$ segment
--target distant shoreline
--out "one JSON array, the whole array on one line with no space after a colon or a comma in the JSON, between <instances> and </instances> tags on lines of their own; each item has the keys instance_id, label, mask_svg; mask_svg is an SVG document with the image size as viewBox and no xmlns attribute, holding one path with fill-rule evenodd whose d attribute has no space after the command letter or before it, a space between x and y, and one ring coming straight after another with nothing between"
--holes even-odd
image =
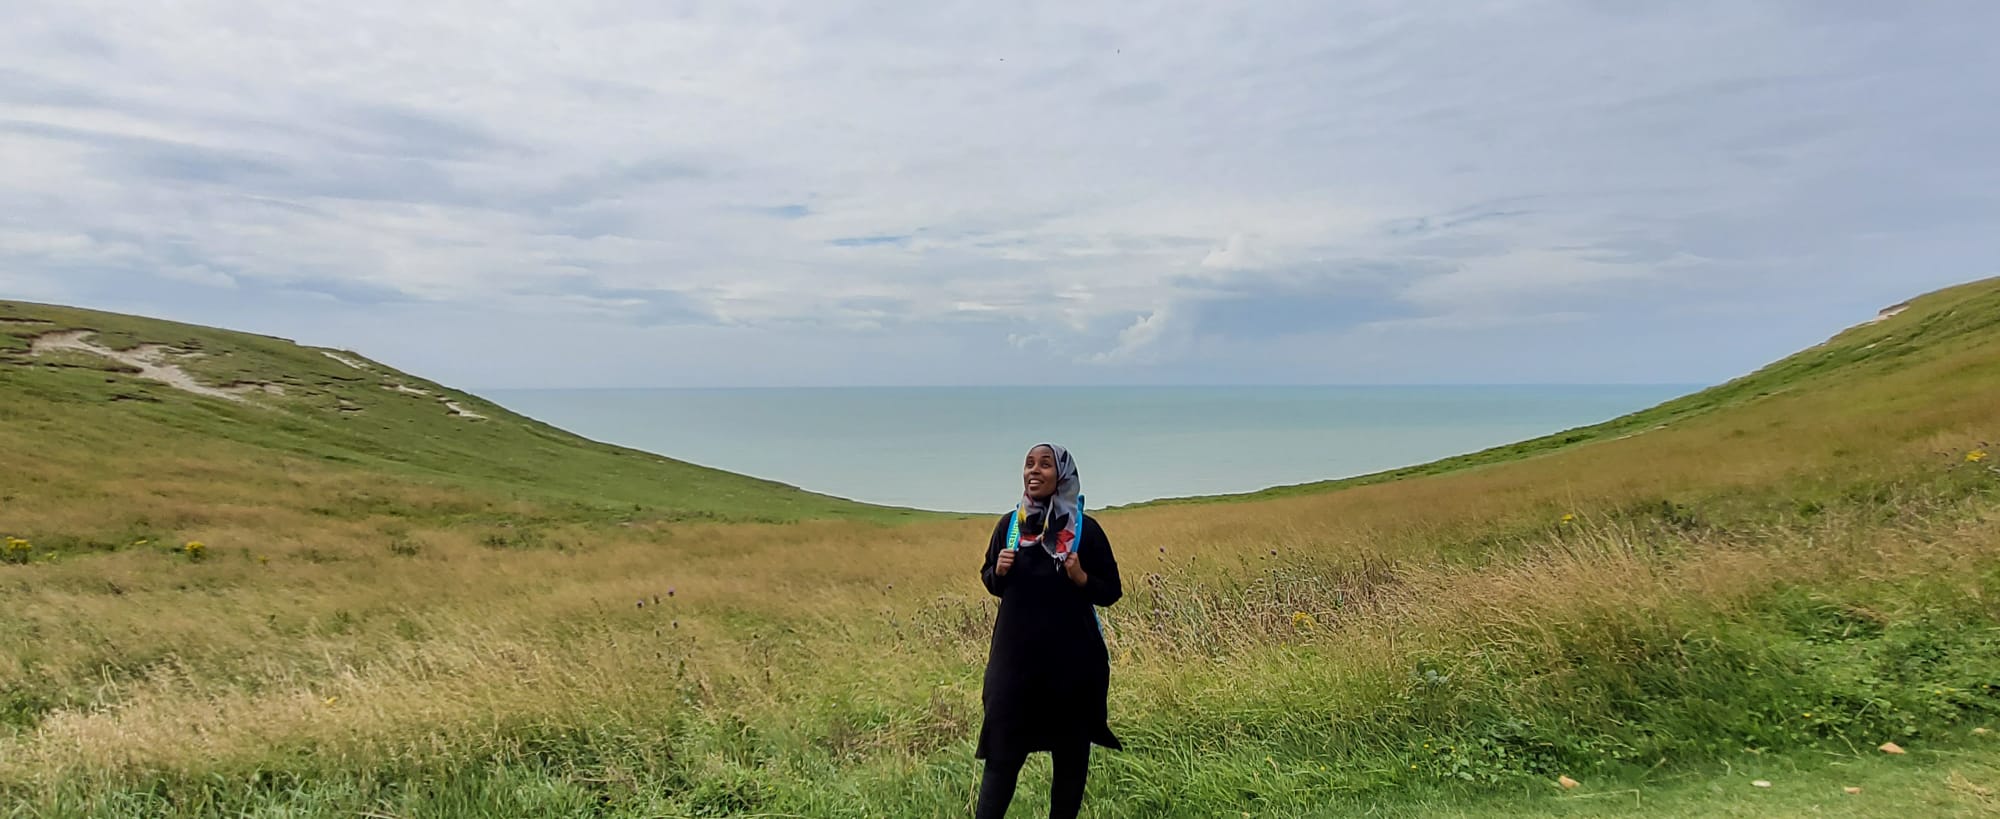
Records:
<instances>
[{"instance_id":1,"label":"distant shoreline","mask_svg":"<svg viewBox=\"0 0 2000 819\"><path fill-rule=\"evenodd\" d=\"M1003 387L618 388L487 390L481 395L513 411L577 434L719 470L795 486L815 494L895 507L968 515L1003 508L1015 492L1012 449L1052 438L1076 447L1092 509L1261 493L1409 468L1609 420L1699 391L1690 384L1489 385L1067 386L1035 391ZM1046 420L1020 413L1026 395L1042 396L1052 406ZM1205 449L1218 454L1195 465L1184 453Z\"/></svg>"}]
</instances>

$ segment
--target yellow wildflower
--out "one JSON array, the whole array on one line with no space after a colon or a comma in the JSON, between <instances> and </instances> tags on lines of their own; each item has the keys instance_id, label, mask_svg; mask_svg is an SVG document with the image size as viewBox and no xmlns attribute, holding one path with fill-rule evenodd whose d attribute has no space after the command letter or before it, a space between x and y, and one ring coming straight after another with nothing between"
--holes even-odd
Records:
<instances>
[{"instance_id":1,"label":"yellow wildflower","mask_svg":"<svg viewBox=\"0 0 2000 819\"><path fill-rule=\"evenodd\" d=\"M1576 520L1576 515L1573 513L1566 513L1560 518L1560 522L1565 524L1574 523Z\"/></svg>"},{"instance_id":2,"label":"yellow wildflower","mask_svg":"<svg viewBox=\"0 0 2000 819\"><path fill-rule=\"evenodd\" d=\"M183 548L184 553L190 561L199 561L205 558L206 545L199 541L188 541Z\"/></svg>"},{"instance_id":3,"label":"yellow wildflower","mask_svg":"<svg viewBox=\"0 0 2000 819\"><path fill-rule=\"evenodd\" d=\"M1295 629L1302 630L1312 629L1316 627L1316 621L1311 614L1303 611L1296 611L1292 616L1291 620Z\"/></svg>"},{"instance_id":4,"label":"yellow wildflower","mask_svg":"<svg viewBox=\"0 0 2000 819\"><path fill-rule=\"evenodd\" d=\"M1987 450L1979 449L1967 453L1965 460L1970 463L1978 463L1984 461L1988 456Z\"/></svg>"},{"instance_id":5,"label":"yellow wildflower","mask_svg":"<svg viewBox=\"0 0 2000 819\"><path fill-rule=\"evenodd\" d=\"M29 540L13 537L9 537L5 539L4 550L0 555L6 562L23 563L28 562L33 549L32 545Z\"/></svg>"}]
</instances>

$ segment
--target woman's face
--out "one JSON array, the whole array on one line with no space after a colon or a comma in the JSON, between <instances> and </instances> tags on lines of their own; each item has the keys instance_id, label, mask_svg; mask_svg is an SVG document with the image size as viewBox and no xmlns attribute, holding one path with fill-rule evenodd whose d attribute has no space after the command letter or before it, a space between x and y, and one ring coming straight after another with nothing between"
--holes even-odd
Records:
<instances>
[{"instance_id":1,"label":"woman's face","mask_svg":"<svg viewBox=\"0 0 2000 819\"><path fill-rule=\"evenodd\" d=\"M1023 478L1025 491L1031 498L1043 499L1052 496L1057 489L1057 467L1054 452L1046 446L1038 446L1027 454L1024 466Z\"/></svg>"}]
</instances>

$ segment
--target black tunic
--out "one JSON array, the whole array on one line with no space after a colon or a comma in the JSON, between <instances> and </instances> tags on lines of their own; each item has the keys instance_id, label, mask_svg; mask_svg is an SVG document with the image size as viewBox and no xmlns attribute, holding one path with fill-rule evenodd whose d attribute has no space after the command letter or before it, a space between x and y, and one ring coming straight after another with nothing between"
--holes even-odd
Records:
<instances>
[{"instance_id":1,"label":"black tunic","mask_svg":"<svg viewBox=\"0 0 2000 819\"><path fill-rule=\"evenodd\" d=\"M1086 515L1076 556L1088 579L1082 588L1071 582L1052 556L1037 544L1022 544L1007 575L994 574L997 557L1006 545L1009 516L1003 515L990 540L981 573L986 588L1000 600L983 686L984 720L975 753L975 758L1015 758L1033 752L1092 743L1113 749L1122 747L1108 727L1106 704L1109 674L1108 654L1096 622L1093 606L1110 606L1123 595L1111 544L1095 520ZM1036 534L1038 520L1024 524L1022 535ZM1068 522L1060 517L1050 528L1058 533Z\"/></svg>"}]
</instances>

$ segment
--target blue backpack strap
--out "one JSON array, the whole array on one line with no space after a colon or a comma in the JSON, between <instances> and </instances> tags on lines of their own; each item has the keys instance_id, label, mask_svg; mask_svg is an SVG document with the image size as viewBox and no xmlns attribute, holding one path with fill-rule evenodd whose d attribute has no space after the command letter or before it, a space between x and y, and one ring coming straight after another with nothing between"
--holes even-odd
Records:
<instances>
[{"instance_id":1,"label":"blue backpack strap","mask_svg":"<svg viewBox=\"0 0 2000 819\"><path fill-rule=\"evenodd\" d=\"M1072 540L1072 551L1077 554L1080 561L1080 549L1083 542L1082 534L1084 513L1084 498L1079 494L1077 511L1071 522ZM1022 511L1018 503L1016 509L1010 513L1007 540L1005 548L1009 551L1018 551L1020 542L1020 531ZM1092 619L1101 640L1103 639L1103 627L1101 615L1095 606L1091 606Z\"/></svg>"},{"instance_id":2,"label":"blue backpack strap","mask_svg":"<svg viewBox=\"0 0 2000 819\"><path fill-rule=\"evenodd\" d=\"M1006 547L1006 551L1018 551L1020 539L1020 530L1022 513L1017 503L1017 508L1010 515Z\"/></svg>"},{"instance_id":3,"label":"blue backpack strap","mask_svg":"<svg viewBox=\"0 0 2000 819\"><path fill-rule=\"evenodd\" d=\"M1083 542L1082 531L1083 525L1085 497L1079 493L1076 513L1071 523L1072 535L1072 550L1080 552L1080 548Z\"/></svg>"}]
</instances>

